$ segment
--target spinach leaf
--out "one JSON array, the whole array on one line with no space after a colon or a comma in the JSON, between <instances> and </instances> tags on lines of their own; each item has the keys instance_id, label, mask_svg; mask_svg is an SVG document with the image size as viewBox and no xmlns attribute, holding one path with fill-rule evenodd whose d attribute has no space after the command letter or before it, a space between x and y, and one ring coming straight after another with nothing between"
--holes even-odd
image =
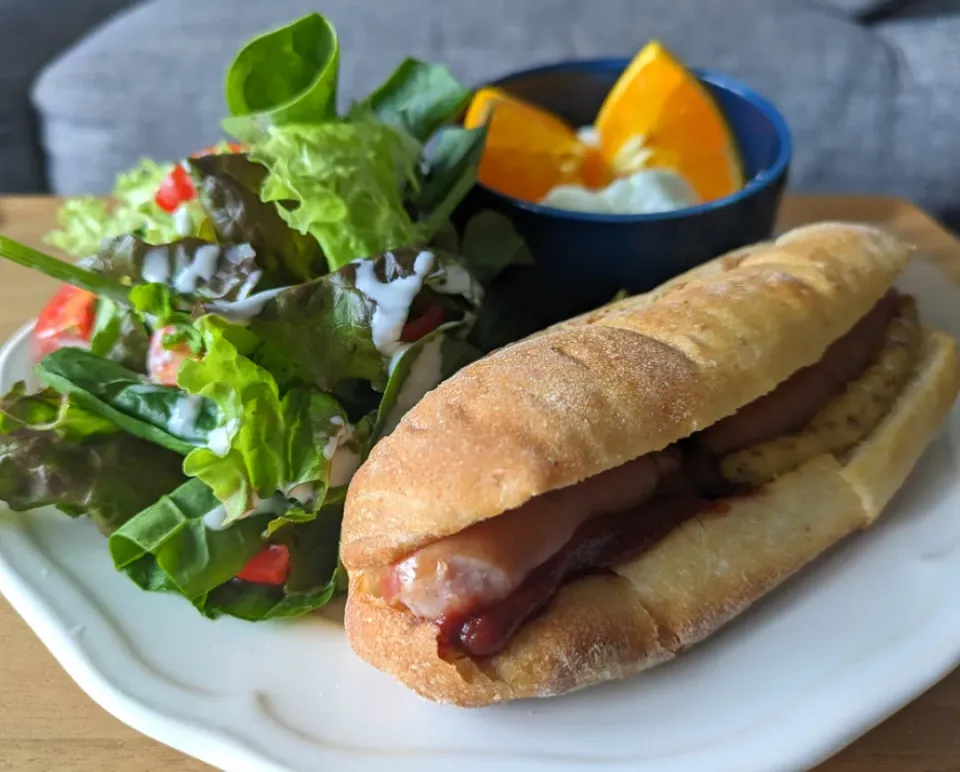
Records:
<instances>
[{"instance_id":1,"label":"spinach leaf","mask_svg":"<svg viewBox=\"0 0 960 772\"><path fill-rule=\"evenodd\" d=\"M454 78L446 67L408 58L401 63L386 81L361 102L361 107L369 110L380 120L403 130L422 143L426 142L434 132L463 109L472 96L472 91L464 87Z\"/></svg>"},{"instance_id":2,"label":"spinach leaf","mask_svg":"<svg viewBox=\"0 0 960 772\"><path fill-rule=\"evenodd\" d=\"M401 419L424 395L460 369L481 356L480 352L468 343L451 335L457 328L465 326L461 321L444 325L410 346L397 361L391 373L378 408L369 446L370 448L383 437L391 434Z\"/></svg>"},{"instance_id":3,"label":"spinach leaf","mask_svg":"<svg viewBox=\"0 0 960 772\"><path fill-rule=\"evenodd\" d=\"M217 406L208 400L190 398L180 389L153 383L118 364L79 348L62 348L44 357L36 367L37 376L60 393L70 395L79 406L110 421L135 436L184 455L206 441L217 425L219 416Z\"/></svg>"},{"instance_id":4,"label":"spinach leaf","mask_svg":"<svg viewBox=\"0 0 960 772\"><path fill-rule=\"evenodd\" d=\"M486 137L486 126L466 130L461 127L449 127L442 130L437 136L426 158L428 171L419 184L419 192L413 202L422 219L418 226L423 237L430 238L440 231L452 213L474 184Z\"/></svg>"},{"instance_id":5,"label":"spinach leaf","mask_svg":"<svg viewBox=\"0 0 960 772\"><path fill-rule=\"evenodd\" d=\"M312 236L301 234L287 226L277 209L278 204L262 201L259 194L268 169L242 154L203 155L190 161L191 168L198 177L198 194L209 217L219 243L248 243L256 254L256 264L265 271L261 289L299 283L327 273L327 264L320 246Z\"/></svg>"},{"instance_id":6,"label":"spinach leaf","mask_svg":"<svg viewBox=\"0 0 960 772\"><path fill-rule=\"evenodd\" d=\"M513 265L529 265L533 263L532 255L526 243L516 230L508 217L491 210L485 210L479 212L467 221L460 246L459 253L473 273L484 286L489 285L507 267Z\"/></svg>"},{"instance_id":7,"label":"spinach leaf","mask_svg":"<svg viewBox=\"0 0 960 772\"><path fill-rule=\"evenodd\" d=\"M207 597L202 611L212 617L224 614L252 621L301 616L325 605L338 592L342 570L338 557L342 501L325 507L308 522L291 524L280 529L270 541L287 546L290 556L290 575L284 587L259 585L241 581L229 582L215 589Z\"/></svg>"},{"instance_id":8,"label":"spinach leaf","mask_svg":"<svg viewBox=\"0 0 960 772\"><path fill-rule=\"evenodd\" d=\"M232 117L223 122L227 131L242 139L251 139L266 127L293 124L316 124L335 117L339 67L339 45L334 27L322 15L311 13L289 24L256 37L245 45L228 68L225 89L227 107Z\"/></svg>"},{"instance_id":9,"label":"spinach leaf","mask_svg":"<svg viewBox=\"0 0 960 772\"><path fill-rule=\"evenodd\" d=\"M153 502L111 535L108 544L115 567L124 572L139 586L148 590L170 590L178 592L202 609L207 593L223 583L231 580L264 545L261 534L269 517L265 515L250 518L229 528L210 528L205 518L217 523L223 510L221 503L210 489L200 480L192 479Z\"/></svg>"},{"instance_id":10,"label":"spinach leaf","mask_svg":"<svg viewBox=\"0 0 960 772\"><path fill-rule=\"evenodd\" d=\"M44 432L52 432L69 442L81 442L94 436L115 433L120 429L108 420L79 406L75 399L59 393L50 388L36 393L27 392L24 382L17 382L0 402L0 434L26 428Z\"/></svg>"}]
</instances>

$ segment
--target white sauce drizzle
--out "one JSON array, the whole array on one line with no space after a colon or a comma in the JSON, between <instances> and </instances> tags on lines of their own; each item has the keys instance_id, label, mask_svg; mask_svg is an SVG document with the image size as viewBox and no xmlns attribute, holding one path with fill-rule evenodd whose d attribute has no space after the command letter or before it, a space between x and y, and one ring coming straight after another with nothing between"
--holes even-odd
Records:
<instances>
[{"instance_id":1,"label":"white sauce drizzle","mask_svg":"<svg viewBox=\"0 0 960 772\"><path fill-rule=\"evenodd\" d=\"M356 288L376 304L371 321L372 336L374 344L380 353L388 357L392 356L400 345L400 337L412 303L434 265L434 254L428 251L421 251L414 260L413 274L387 282L382 281L376 276L374 260L355 260L356 272Z\"/></svg>"},{"instance_id":2,"label":"white sauce drizzle","mask_svg":"<svg viewBox=\"0 0 960 772\"><path fill-rule=\"evenodd\" d=\"M335 453L331 463L328 483L330 487L338 487L347 484L359 468L361 461L360 454L346 446L341 446Z\"/></svg>"},{"instance_id":3,"label":"white sauce drizzle","mask_svg":"<svg viewBox=\"0 0 960 772\"><path fill-rule=\"evenodd\" d=\"M463 296L476 306L481 304L483 297L483 288L461 264L451 262L442 266L437 277L430 282L430 288L441 294Z\"/></svg>"},{"instance_id":4,"label":"white sauce drizzle","mask_svg":"<svg viewBox=\"0 0 960 772\"><path fill-rule=\"evenodd\" d=\"M359 467L361 461L360 454L345 444L352 439L352 429L338 416L334 416L330 421L331 425L337 427L337 431L329 438L323 449L322 454L330 463L328 482L329 487L336 487L347 484Z\"/></svg>"},{"instance_id":5,"label":"white sauce drizzle","mask_svg":"<svg viewBox=\"0 0 960 772\"><path fill-rule=\"evenodd\" d=\"M234 301L217 301L207 304L209 310L237 322L246 322L259 314L267 302L290 287L281 287L260 292L243 299Z\"/></svg>"},{"instance_id":6,"label":"white sauce drizzle","mask_svg":"<svg viewBox=\"0 0 960 772\"><path fill-rule=\"evenodd\" d=\"M174 283L174 289L181 293L192 293L196 291L200 280L209 281L215 276L220 255L220 248L214 244L206 244L197 248L193 259L176 277Z\"/></svg>"},{"instance_id":7,"label":"white sauce drizzle","mask_svg":"<svg viewBox=\"0 0 960 772\"><path fill-rule=\"evenodd\" d=\"M148 283L166 283L170 276L170 267L166 251L162 248L154 248L148 250L145 254L141 271L141 275L144 281Z\"/></svg>"},{"instance_id":8,"label":"white sauce drizzle","mask_svg":"<svg viewBox=\"0 0 960 772\"><path fill-rule=\"evenodd\" d=\"M227 514L225 507L220 505L211 510L202 517L205 525L208 529L216 531L223 530L226 526L225 522Z\"/></svg>"},{"instance_id":9,"label":"white sauce drizzle","mask_svg":"<svg viewBox=\"0 0 960 772\"><path fill-rule=\"evenodd\" d=\"M307 482L287 488L286 496L295 500L304 506L308 505L313 499L315 494L313 483Z\"/></svg>"},{"instance_id":10,"label":"white sauce drizzle","mask_svg":"<svg viewBox=\"0 0 960 772\"><path fill-rule=\"evenodd\" d=\"M169 422L169 429L173 434L181 437L191 435L195 433L197 419L202 407L202 397L195 395L183 395L174 403Z\"/></svg>"},{"instance_id":11,"label":"white sauce drizzle","mask_svg":"<svg viewBox=\"0 0 960 772\"><path fill-rule=\"evenodd\" d=\"M206 447L218 456L224 457L229 453L233 437L239 428L239 423L237 419L231 419L224 424L213 429L210 433L207 440Z\"/></svg>"},{"instance_id":12,"label":"white sauce drizzle","mask_svg":"<svg viewBox=\"0 0 960 772\"><path fill-rule=\"evenodd\" d=\"M600 136L595 126L589 125L580 128L577 132L577 139L583 144L590 147L600 147Z\"/></svg>"},{"instance_id":13,"label":"white sauce drizzle","mask_svg":"<svg viewBox=\"0 0 960 772\"><path fill-rule=\"evenodd\" d=\"M193 220L188 203L183 203L173 212L173 221L176 232L181 236L186 237L193 235L194 227Z\"/></svg>"},{"instance_id":14,"label":"white sauce drizzle","mask_svg":"<svg viewBox=\"0 0 960 772\"><path fill-rule=\"evenodd\" d=\"M443 335L438 335L422 346L408 374L401 387L394 405L388 414L384 429L384 435L392 433L404 415L422 399L424 395L439 384L442 379L442 353Z\"/></svg>"}]
</instances>

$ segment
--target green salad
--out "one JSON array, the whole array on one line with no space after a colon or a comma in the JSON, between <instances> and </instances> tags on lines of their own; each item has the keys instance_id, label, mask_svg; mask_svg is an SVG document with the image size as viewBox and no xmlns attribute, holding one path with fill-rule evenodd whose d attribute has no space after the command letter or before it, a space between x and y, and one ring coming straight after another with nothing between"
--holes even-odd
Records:
<instances>
[{"instance_id":1,"label":"green salad","mask_svg":"<svg viewBox=\"0 0 960 772\"><path fill-rule=\"evenodd\" d=\"M310 613L345 588L338 557L340 521L347 484L371 448L427 390L491 348L479 332L490 286L509 264L529 262L529 253L507 219L482 211L457 230L450 217L474 183L485 131L452 125L471 95L443 66L407 59L373 92L341 114L337 109L339 46L333 25L314 13L247 43L227 71L225 131L232 139L175 163L144 162L119 177L110 200L90 197L65 201L48 242L77 259L69 263L0 236L0 256L52 276L65 284L37 319L32 338L39 391L18 382L0 401L0 499L17 512L51 505L69 517L87 516L107 537L113 564L144 590L178 593L209 618L225 614L253 621Z\"/></svg>"}]
</instances>

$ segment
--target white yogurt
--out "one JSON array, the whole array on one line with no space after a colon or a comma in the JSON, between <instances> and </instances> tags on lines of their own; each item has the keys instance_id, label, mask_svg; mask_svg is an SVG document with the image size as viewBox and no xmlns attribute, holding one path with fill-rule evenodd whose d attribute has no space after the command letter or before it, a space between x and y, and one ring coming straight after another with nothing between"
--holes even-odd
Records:
<instances>
[{"instance_id":1,"label":"white yogurt","mask_svg":"<svg viewBox=\"0 0 960 772\"><path fill-rule=\"evenodd\" d=\"M700 201L692 187L676 172L666 169L645 169L613 182L604 188L594 191L578 185L562 185L552 188L540 202L543 205L570 211L605 214L648 214L671 211L696 205Z\"/></svg>"},{"instance_id":2,"label":"white yogurt","mask_svg":"<svg viewBox=\"0 0 960 772\"><path fill-rule=\"evenodd\" d=\"M200 280L209 281L215 276L220 255L220 247L214 244L207 244L199 247L195 250L194 258L176 277L174 281L174 289L181 293L192 293L196 291Z\"/></svg>"}]
</instances>

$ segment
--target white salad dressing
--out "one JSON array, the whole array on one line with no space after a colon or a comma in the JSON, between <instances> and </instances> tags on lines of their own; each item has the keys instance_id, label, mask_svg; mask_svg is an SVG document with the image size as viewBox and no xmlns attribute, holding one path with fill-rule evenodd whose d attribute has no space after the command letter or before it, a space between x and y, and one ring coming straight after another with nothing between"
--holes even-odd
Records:
<instances>
[{"instance_id":1,"label":"white salad dressing","mask_svg":"<svg viewBox=\"0 0 960 772\"><path fill-rule=\"evenodd\" d=\"M169 420L169 429L173 434L181 437L191 435L195 433L197 419L202 407L202 397L195 395L183 395L175 402Z\"/></svg>"},{"instance_id":2,"label":"white salad dressing","mask_svg":"<svg viewBox=\"0 0 960 772\"><path fill-rule=\"evenodd\" d=\"M141 276L144 281L148 283L166 283L170 277L170 266L166 250L162 248L154 248L146 251L141 269Z\"/></svg>"},{"instance_id":3,"label":"white salad dressing","mask_svg":"<svg viewBox=\"0 0 960 772\"><path fill-rule=\"evenodd\" d=\"M322 454L330 463L328 482L329 487L336 487L347 484L359 467L361 461L360 454L346 444L352 439L352 429L340 416L334 416L330 421L332 426L336 427L336 431L330 436L323 449Z\"/></svg>"},{"instance_id":4,"label":"white salad dressing","mask_svg":"<svg viewBox=\"0 0 960 772\"><path fill-rule=\"evenodd\" d=\"M179 205L173 213L173 221L174 227L178 235L185 237L193 235L194 231L194 225L189 203L186 202Z\"/></svg>"},{"instance_id":5,"label":"white salad dressing","mask_svg":"<svg viewBox=\"0 0 960 772\"><path fill-rule=\"evenodd\" d=\"M481 304L483 297L483 288L461 264L450 262L440 267L441 273L435 278L431 277L430 288L441 294L463 296L476 306Z\"/></svg>"},{"instance_id":6,"label":"white salad dressing","mask_svg":"<svg viewBox=\"0 0 960 772\"><path fill-rule=\"evenodd\" d=\"M330 487L339 487L348 483L359 468L361 463L361 458L359 453L352 449L346 446L341 446L336 451L331 462L328 483Z\"/></svg>"},{"instance_id":7,"label":"white salad dressing","mask_svg":"<svg viewBox=\"0 0 960 772\"><path fill-rule=\"evenodd\" d=\"M192 293L196 291L200 280L209 281L215 276L220 255L220 247L214 244L206 244L197 248L193 260L181 270L174 280L174 289L181 293Z\"/></svg>"},{"instance_id":8,"label":"white salad dressing","mask_svg":"<svg viewBox=\"0 0 960 772\"><path fill-rule=\"evenodd\" d=\"M207 440L206 447L219 457L224 457L229 453L233 436L235 435L239 428L239 421L236 419L230 419L224 424L217 427L210 432Z\"/></svg>"},{"instance_id":9,"label":"white salad dressing","mask_svg":"<svg viewBox=\"0 0 960 772\"><path fill-rule=\"evenodd\" d=\"M208 529L217 531L222 530L226 527L225 521L227 514L225 507L220 505L206 513L203 518L203 522Z\"/></svg>"},{"instance_id":10,"label":"white salad dressing","mask_svg":"<svg viewBox=\"0 0 960 772\"><path fill-rule=\"evenodd\" d=\"M286 497L298 501L301 505L306 506L313 500L315 494L314 483L306 482L288 488L286 492Z\"/></svg>"},{"instance_id":11,"label":"white salad dressing","mask_svg":"<svg viewBox=\"0 0 960 772\"><path fill-rule=\"evenodd\" d=\"M434 265L434 254L428 251L421 251L414 260L413 274L387 282L382 281L376 276L374 260L355 260L356 272L356 288L376 304L371 321L372 338L375 346L382 355L391 357L401 345L400 337L412 303Z\"/></svg>"},{"instance_id":12,"label":"white salad dressing","mask_svg":"<svg viewBox=\"0 0 960 772\"><path fill-rule=\"evenodd\" d=\"M387 416L384 429L384 436L392 432L406 413L428 392L439 384L443 378L442 371L442 347L444 339L442 335L438 335L423 345L416 357L407 376L402 385L393 406Z\"/></svg>"},{"instance_id":13,"label":"white salad dressing","mask_svg":"<svg viewBox=\"0 0 960 772\"><path fill-rule=\"evenodd\" d=\"M259 314L268 301L269 301L290 287L280 287L262 291L243 299L234 301L217 301L207 304L208 309L235 322L241 323L246 322Z\"/></svg>"},{"instance_id":14,"label":"white salad dressing","mask_svg":"<svg viewBox=\"0 0 960 772\"><path fill-rule=\"evenodd\" d=\"M540 202L542 205L572 211L606 214L648 214L671 211L696 205L699 201L694 189L676 172L666 169L644 169L617 180L600 190L592 190L574 184L554 186Z\"/></svg>"}]
</instances>

